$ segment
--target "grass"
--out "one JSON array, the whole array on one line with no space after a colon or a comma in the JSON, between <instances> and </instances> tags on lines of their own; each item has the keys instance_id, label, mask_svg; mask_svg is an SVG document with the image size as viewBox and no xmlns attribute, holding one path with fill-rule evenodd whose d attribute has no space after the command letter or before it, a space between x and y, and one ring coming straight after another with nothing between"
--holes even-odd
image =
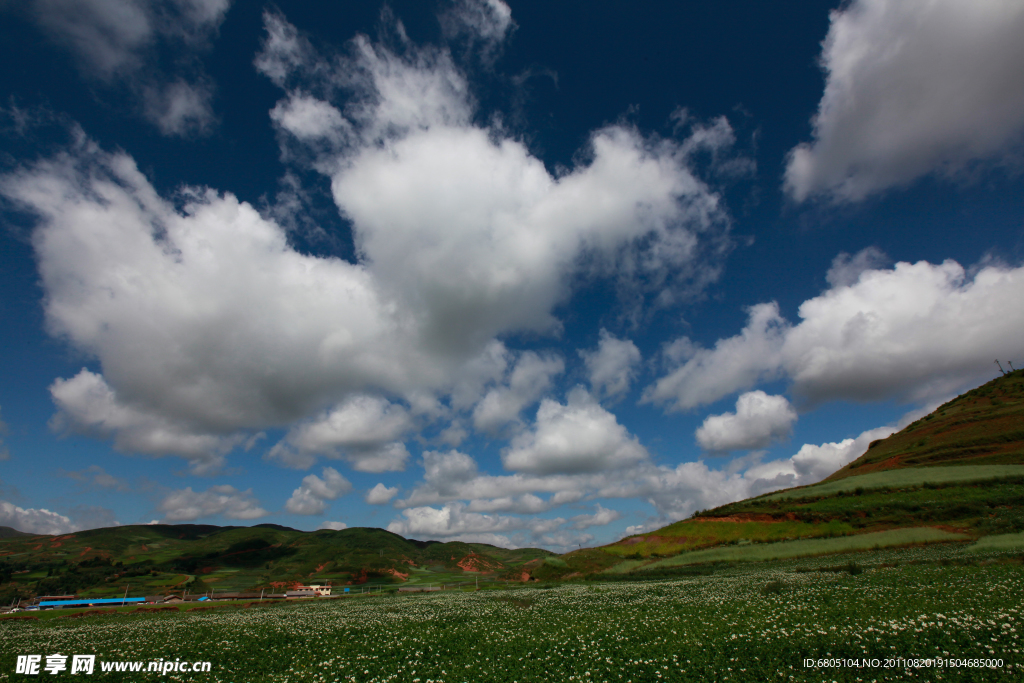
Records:
<instances>
[{"instance_id":1,"label":"grass","mask_svg":"<svg viewBox=\"0 0 1024 683\"><path fill-rule=\"evenodd\" d=\"M987 536L980 539L975 543L968 548L975 552L984 552L1000 550L1024 550L1024 533L1017 533L1013 534L1006 534Z\"/></svg>"},{"instance_id":2,"label":"grass","mask_svg":"<svg viewBox=\"0 0 1024 683\"><path fill-rule=\"evenodd\" d=\"M728 546L690 552L642 565L622 563L612 568L612 572L653 570L685 565L712 562L754 562L816 556L877 548L927 543L970 540L967 536L929 527L900 529L835 538L801 540L767 544L753 544L745 546Z\"/></svg>"},{"instance_id":3,"label":"grass","mask_svg":"<svg viewBox=\"0 0 1024 683\"><path fill-rule=\"evenodd\" d=\"M1013 554L969 555L958 543L939 546L889 549L829 558L840 570L819 567L815 559L779 561L769 565L742 565L715 575L651 583L567 584L544 590L526 587L500 592L452 592L283 604L276 607L59 619L46 622L0 620L0 673L12 679L17 654L97 654L97 674L103 661L212 661L213 672L197 677L170 676L176 680L318 683L325 680L364 683L562 681L569 683L612 683L701 680L732 681L1012 680L1020 677L1022 616L1019 598L1024 592L1024 571ZM965 667L908 670L863 667L826 670L804 667L804 660L951 657L1003 660L999 669Z\"/></svg>"},{"instance_id":4,"label":"grass","mask_svg":"<svg viewBox=\"0 0 1024 683\"><path fill-rule=\"evenodd\" d=\"M794 499L820 497L852 492L858 490L887 489L972 482L1024 476L1024 465L982 465L976 466L964 465L941 467L921 467L890 470L848 477L815 485L787 490L759 497L758 501L790 500Z\"/></svg>"}]
</instances>

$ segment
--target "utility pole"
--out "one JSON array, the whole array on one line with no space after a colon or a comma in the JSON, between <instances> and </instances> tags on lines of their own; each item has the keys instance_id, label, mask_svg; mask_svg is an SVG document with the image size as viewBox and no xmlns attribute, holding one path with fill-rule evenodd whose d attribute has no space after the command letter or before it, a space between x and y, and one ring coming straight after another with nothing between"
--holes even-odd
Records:
<instances>
[{"instance_id":1,"label":"utility pole","mask_svg":"<svg viewBox=\"0 0 1024 683\"><path fill-rule=\"evenodd\" d=\"M124 606L126 599L127 593L130 586L130 584L126 586L126 589L123 598L122 602L122 606Z\"/></svg>"}]
</instances>

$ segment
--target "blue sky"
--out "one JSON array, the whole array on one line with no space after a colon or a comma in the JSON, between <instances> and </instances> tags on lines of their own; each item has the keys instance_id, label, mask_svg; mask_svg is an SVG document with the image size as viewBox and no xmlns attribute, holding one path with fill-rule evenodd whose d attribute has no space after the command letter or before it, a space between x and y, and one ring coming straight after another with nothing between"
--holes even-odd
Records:
<instances>
[{"instance_id":1,"label":"blue sky","mask_svg":"<svg viewBox=\"0 0 1024 683\"><path fill-rule=\"evenodd\" d=\"M302 529L377 526L411 537L565 549L607 543L761 491L818 481L921 413L999 372L993 359L1024 365L1024 179L1024 7L1012 0L680 3L638 9L620 3L454 2L234 3L229 0L36 0L0 3L0 221L0 524L43 533L153 521L228 524L278 523Z\"/></svg>"}]
</instances>

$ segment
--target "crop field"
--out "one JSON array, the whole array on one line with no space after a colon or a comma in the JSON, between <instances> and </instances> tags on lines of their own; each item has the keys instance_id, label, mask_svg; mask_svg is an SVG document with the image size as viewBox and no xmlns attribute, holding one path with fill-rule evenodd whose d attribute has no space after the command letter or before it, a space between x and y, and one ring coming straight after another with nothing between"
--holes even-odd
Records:
<instances>
[{"instance_id":1,"label":"crop field","mask_svg":"<svg viewBox=\"0 0 1024 683\"><path fill-rule=\"evenodd\" d=\"M956 483L963 483L1024 476L1024 465L960 465L962 466L925 467L898 469L852 476L811 486L790 489L777 493L762 496L754 500L762 501L785 500L824 496L853 491L859 488L867 490Z\"/></svg>"},{"instance_id":2,"label":"crop field","mask_svg":"<svg viewBox=\"0 0 1024 683\"><path fill-rule=\"evenodd\" d=\"M923 543L964 540L968 537L929 527L921 527L878 532L835 538L812 539L762 544L751 544L719 547L684 553L645 565L651 569L711 562L762 561L815 556L826 554ZM613 567L607 571L616 572L627 571L643 563L627 561Z\"/></svg>"},{"instance_id":3,"label":"crop field","mask_svg":"<svg viewBox=\"0 0 1024 683\"><path fill-rule=\"evenodd\" d=\"M566 681L624 683L677 680L762 681L1019 680L1024 577L1019 551L979 555L960 544L875 551L844 556L725 568L710 575L661 582L563 585L555 587L349 598L197 612L107 616L39 621L0 621L0 679L22 679L14 673L17 654L96 654L99 661L187 660L212 662L211 673L138 674L133 680L261 681L458 683L476 681ZM1001 660L1001 668L933 668L910 670L896 659L938 658ZM850 660L878 659L878 667L808 668L805 659Z\"/></svg>"}]
</instances>

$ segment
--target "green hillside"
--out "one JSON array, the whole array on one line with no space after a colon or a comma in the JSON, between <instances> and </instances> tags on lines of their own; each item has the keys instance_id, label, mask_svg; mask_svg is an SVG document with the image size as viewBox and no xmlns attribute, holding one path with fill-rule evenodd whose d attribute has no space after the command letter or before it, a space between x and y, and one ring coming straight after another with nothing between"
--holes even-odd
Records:
<instances>
[{"instance_id":1,"label":"green hillside","mask_svg":"<svg viewBox=\"0 0 1024 683\"><path fill-rule=\"evenodd\" d=\"M482 544L409 540L383 529L359 528L305 532L274 525L259 525L252 527L223 527L185 524L181 525L139 525L89 530L61 536L20 535L0 538L0 605L28 595L78 594L91 597L121 595L127 586L134 595L159 594L187 589L191 592L260 590L281 591L295 584L330 583L337 585L437 584L471 581L477 576L497 577L532 559L554 555L548 551L533 548L510 550Z\"/></svg>"},{"instance_id":2,"label":"green hillside","mask_svg":"<svg viewBox=\"0 0 1024 683\"><path fill-rule=\"evenodd\" d=\"M561 556L560 565L532 563L534 577L555 578L592 575L654 576L690 565L775 559L938 542L995 542L1021 545L1020 532L1024 531L1024 370L1001 376L954 399L890 437L872 443L866 453L819 484L783 490L704 511L653 532L629 537L603 548Z\"/></svg>"},{"instance_id":3,"label":"green hillside","mask_svg":"<svg viewBox=\"0 0 1024 683\"><path fill-rule=\"evenodd\" d=\"M91 530L63 536L36 536L0 527L0 605L20 595L77 593L97 597L121 594L130 585L132 594L283 589L296 584L330 582L335 585L448 584L470 581L480 577L513 581L539 581L654 577L720 563L767 560L876 548L942 542L1024 545L1024 371L1011 372L966 393L886 439L872 443L864 455L818 484L779 491L708 510L650 533L632 536L604 547L580 550L561 556L537 548L509 550L483 544L410 540L381 529L360 528L306 532L271 524L242 527L199 525L143 525Z\"/></svg>"},{"instance_id":4,"label":"green hillside","mask_svg":"<svg viewBox=\"0 0 1024 683\"><path fill-rule=\"evenodd\" d=\"M914 467L1024 464L1024 370L1018 370L999 377L952 400L888 438L873 442L862 456L826 479L830 481L867 473Z\"/></svg>"}]
</instances>

